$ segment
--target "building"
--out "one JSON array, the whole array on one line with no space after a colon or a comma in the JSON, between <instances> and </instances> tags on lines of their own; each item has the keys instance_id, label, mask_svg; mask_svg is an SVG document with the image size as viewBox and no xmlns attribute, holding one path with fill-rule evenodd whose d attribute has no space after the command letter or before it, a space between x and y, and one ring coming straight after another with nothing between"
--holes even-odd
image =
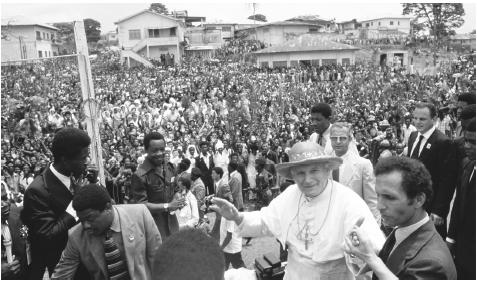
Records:
<instances>
[{"instance_id":1,"label":"building","mask_svg":"<svg viewBox=\"0 0 477 281\"><path fill-rule=\"evenodd\" d=\"M259 40L267 46L276 46L284 44L285 42L296 38L301 35L309 33L317 33L323 30L323 25L303 22L279 21L246 28L240 29L235 32L236 38L252 40Z\"/></svg>"},{"instance_id":2,"label":"building","mask_svg":"<svg viewBox=\"0 0 477 281\"><path fill-rule=\"evenodd\" d=\"M312 24L321 26L318 32L333 32L337 31L339 27L338 24L336 24L334 20L326 20L321 18L317 15L301 15L303 16L298 16L287 20L285 21L298 22Z\"/></svg>"},{"instance_id":3,"label":"building","mask_svg":"<svg viewBox=\"0 0 477 281\"><path fill-rule=\"evenodd\" d=\"M458 34L450 36L448 42L451 46L455 48L458 47L463 48L467 48L471 50L476 50L476 34Z\"/></svg>"},{"instance_id":4,"label":"building","mask_svg":"<svg viewBox=\"0 0 477 281\"><path fill-rule=\"evenodd\" d=\"M354 64L355 60L355 54L358 48L348 45L335 42L316 34L305 34L298 37L294 40L289 41L281 45L271 47L255 52L258 67L293 67L301 64L307 66L317 66L333 64L350 65Z\"/></svg>"},{"instance_id":5,"label":"building","mask_svg":"<svg viewBox=\"0 0 477 281\"><path fill-rule=\"evenodd\" d=\"M187 57L192 57L199 56L203 58L210 58L214 55L214 50L221 47L223 43L222 36L222 31L219 29L207 29L204 27L189 27L186 31L185 38L187 45L184 51L184 55Z\"/></svg>"},{"instance_id":6,"label":"building","mask_svg":"<svg viewBox=\"0 0 477 281\"><path fill-rule=\"evenodd\" d=\"M238 25L235 23L205 23L201 25L207 30L219 30L221 31L221 35L222 43L222 45L225 40L228 40L234 38L234 35Z\"/></svg>"},{"instance_id":7,"label":"building","mask_svg":"<svg viewBox=\"0 0 477 281\"><path fill-rule=\"evenodd\" d=\"M381 18L362 21L360 21L360 37L364 39L377 39L391 37L405 37L409 35L411 30L411 26L410 22L411 18L403 17L385 17Z\"/></svg>"},{"instance_id":8,"label":"building","mask_svg":"<svg viewBox=\"0 0 477 281\"><path fill-rule=\"evenodd\" d=\"M55 27L48 24L38 23L26 18L2 19L1 32L2 36L1 43L1 56L2 62L13 61L24 59L34 59L57 56L58 54L58 45L56 41L58 29Z\"/></svg>"},{"instance_id":9,"label":"building","mask_svg":"<svg viewBox=\"0 0 477 281\"><path fill-rule=\"evenodd\" d=\"M407 68L410 64L410 58L408 52L408 51L401 49L396 49L391 48L383 50L379 50L377 55L376 58L375 65L386 66L397 68Z\"/></svg>"},{"instance_id":10,"label":"building","mask_svg":"<svg viewBox=\"0 0 477 281\"><path fill-rule=\"evenodd\" d=\"M146 58L160 59L160 56L169 54L174 56L174 63L179 64L181 56L183 55L184 38L186 25L184 20L175 18L148 10L144 10L131 15L116 22L118 33L118 43L120 48L122 48L122 58L130 64L132 60L151 66L150 62Z\"/></svg>"},{"instance_id":11,"label":"building","mask_svg":"<svg viewBox=\"0 0 477 281\"><path fill-rule=\"evenodd\" d=\"M339 32L346 35L350 37L357 37L359 36L359 32L358 30L361 25L360 24L356 19L353 19L349 21L345 21L337 24Z\"/></svg>"}]
</instances>

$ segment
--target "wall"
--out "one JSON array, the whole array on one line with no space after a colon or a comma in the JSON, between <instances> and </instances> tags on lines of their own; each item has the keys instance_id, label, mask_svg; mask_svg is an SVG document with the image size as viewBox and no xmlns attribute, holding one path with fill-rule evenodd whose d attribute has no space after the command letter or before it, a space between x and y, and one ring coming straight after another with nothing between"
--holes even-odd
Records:
<instances>
[{"instance_id":1,"label":"wall","mask_svg":"<svg viewBox=\"0 0 477 281\"><path fill-rule=\"evenodd\" d=\"M142 40L148 37L147 29L160 29L172 27L177 27L176 32L176 36L172 36L180 39L178 41L183 41L185 31L183 26L181 26L178 22L168 18L156 15L146 12L141 14L122 22L118 24L118 36L119 46L127 49L131 48ZM129 30L133 30L139 28L141 37L137 40L129 40ZM165 30L160 30L160 36L169 37L169 29Z\"/></svg>"},{"instance_id":2,"label":"wall","mask_svg":"<svg viewBox=\"0 0 477 281\"><path fill-rule=\"evenodd\" d=\"M9 40L2 39L2 61L15 60L23 59L20 50L22 48L25 55L23 58L30 59L34 59L38 58L38 51L42 51L42 57L45 57L45 51L46 53L46 57L52 57L54 53L58 54L58 48L52 44L51 34L54 34L54 38L57 38L57 34L55 30L38 26L29 25L31 26L10 26L8 29L8 33L12 35L9 36ZM36 31L40 31L42 39L38 40L36 39ZM44 33L49 33L49 39L43 37ZM22 36L22 47L20 47L20 43L18 37Z\"/></svg>"},{"instance_id":3,"label":"wall","mask_svg":"<svg viewBox=\"0 0 477 281\"><path fill-rule=\"evenodd\" d=\"M396 29L407 34L410 33L410 19L398 18L382 18L384 19L380 19L369 21L363 21L362 24L362 28L370 30L387 29ZM390 24L391 21L393 21L393 25ZM365 24L369 24L368 28Z\"/></svg>"},{"instance_id":4,"label":"wall","mask_svg":"<svg viewBox=\"0 0 477 281\"><path fill-rule=\"evenodd\" d=\"M262 42L264 42L268 47L273 46L280 45L289 40L291 40L296 37L303 34L310 33L309 29L315 27L306 25L299 26L293 25L271 25L262 27L256 29L258 35L255 35L255 29L253 28L246 31L250 34L245 38L250 39L257 39ZM318 31L319 31L317 26Z\"/></svg>"},{"instance_id":5,"label":"wall","mask_svg":"<svg viewBox=\"0 0 477 281\"><path fill-rule=\"evenodd\" d=\"M257 66L259 66L264 62L268 62L270 67L273 65L273 61L286 61L288 66L292 65L291 61L310 60L319 60L318 64L322 66L322 59L337 59L337 63L341 63L343 59L350 59L350 64L354 64L355 60L355 51L348 50L344 51L335 51L331 50L329 51L319 51L297 52L282 53L266 54L257 54Z\"/></svg>"}]
</instances>

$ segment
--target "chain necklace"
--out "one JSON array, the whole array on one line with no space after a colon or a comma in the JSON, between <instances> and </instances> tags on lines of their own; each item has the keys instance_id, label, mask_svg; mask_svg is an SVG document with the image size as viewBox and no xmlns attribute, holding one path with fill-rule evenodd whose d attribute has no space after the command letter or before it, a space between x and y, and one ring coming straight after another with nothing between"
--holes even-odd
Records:
<instances>
[{"instance_id":1,"label":"chain necklace","mask_svg":"<svg viewBox=\"0 0 477 281\"><path fill-rule=\"evenodd\" d=\"M299 230L297 235L299 240L303 240L305 244L305 249L308 250L308 243L313 241L313 237L317 236L321 231L327 219L329 212L331 203L331 199L333 194L333 180L332 182L329 200L327 209L324 220L319 228L315 233L311 232L308 223L304 223L303 227L300 227L300 213L301 205L300 203L298 207L297 224ZM303 195L303 193L302 192L299 202L300 202Z\"/></svg>"}]
</instances>

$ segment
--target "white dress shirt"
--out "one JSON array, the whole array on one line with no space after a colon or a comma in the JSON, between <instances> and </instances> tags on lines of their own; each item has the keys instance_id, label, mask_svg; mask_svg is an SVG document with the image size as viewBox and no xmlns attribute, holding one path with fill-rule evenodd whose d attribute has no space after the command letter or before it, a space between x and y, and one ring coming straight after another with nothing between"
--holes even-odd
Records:
<instances>
[{"instance_id":1,"label":"white dress shirt","mask_svg":"<svg viewBox=\"0 0 477 281\"><path fill-rule=\"evenodd\" d=\"M70 188L71 184L71 180L70 177L64 175L58 172L53 166L53 164L50 164L50 169L55 176L62 182L67 189L71 192Z\"/></svg>"},{"instance_id":2,"label":"white dress shirt","mask_svg":"<svg viewBox=\"0 0 477 281\"><path fill-rule=\"evenodd\" d=\"M434 125L433 127L426 132L427 133L421 134L419 131L412 147L412 149L410 155L412 155L416 146L419 141L421 135L424 137L420 144L419 153L419 157L422 151L422 150L426 144L431 135L433 134L436 129L436 128Z\"/></svg>"},{"instance_id":3,"label":"white dress shirt","mask_svg":"<svg viewBox=\"0 0 477 281\"><path fill-rule=\"evenodd\" d=\"M398 227L395 232L395 235L396 241L392 251L391 252L395 250L397 246L401 243L414 232L429 221L429 217L426 212L425 217L419 221L411 225L404 227Z\"/></svg>"}]
</instances>

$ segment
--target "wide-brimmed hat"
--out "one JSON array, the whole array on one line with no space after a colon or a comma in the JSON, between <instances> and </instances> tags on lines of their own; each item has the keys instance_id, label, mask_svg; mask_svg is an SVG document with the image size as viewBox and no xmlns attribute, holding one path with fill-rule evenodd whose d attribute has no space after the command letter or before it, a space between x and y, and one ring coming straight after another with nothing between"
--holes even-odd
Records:
<instances>
[{"instance_id":1,"label":"wide-brimmed hat","mask_svg":"<svg viewBox=\"0 0 477 281\"><path fill-rule=\"evenodd\" d=\"M312 142L299 142L292 147L289 152L289 162L285 163L277 164L276 167L277 172L282 176L286 178L292 179L291 168L297 166L317 164L329 164L331 169L336 169L342 164L343 160L338 157L325 155L323 148L316 143Z\"/></svg>"}]
</instances>

